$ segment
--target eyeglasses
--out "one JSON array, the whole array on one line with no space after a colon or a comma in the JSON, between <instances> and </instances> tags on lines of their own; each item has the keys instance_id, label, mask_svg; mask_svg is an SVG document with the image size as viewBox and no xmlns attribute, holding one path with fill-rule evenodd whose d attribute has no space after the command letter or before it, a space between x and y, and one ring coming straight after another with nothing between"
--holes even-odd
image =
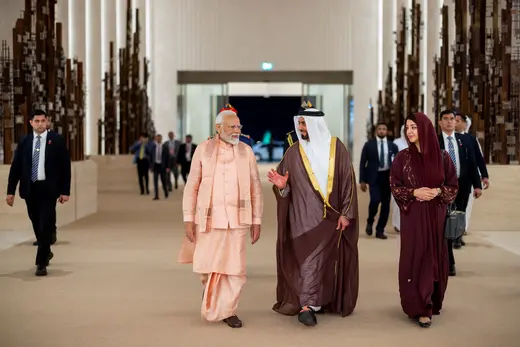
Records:
<instances>
[{"instance_id":1,"label":"eyeglasses","mask_svg":"<svg viewBox=\"0 0 520 347\"><path fill-rule=\"evenodd\" d=\"M243 125L228 125L226 126L233 130L241 130L243 127Z\"/></svg>"}]
</instances>

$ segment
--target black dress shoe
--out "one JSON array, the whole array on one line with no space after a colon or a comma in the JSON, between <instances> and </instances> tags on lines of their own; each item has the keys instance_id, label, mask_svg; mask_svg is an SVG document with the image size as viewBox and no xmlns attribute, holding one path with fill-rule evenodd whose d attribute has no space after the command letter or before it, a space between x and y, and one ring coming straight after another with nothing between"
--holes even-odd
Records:
<instances>
[{"instance_id":1,"label":"black dress shoe","mask_svg":"<svg viewBox=\"0 0 520 347\"><path fill-rule=\"evenodd\" d=\"M365 231L368 236L371 236L373 233L373 225L371 224L367 224L366 229Z\"/></svg>"},{"instance_id":2,"label":"black dress shoe","mask_svg":"<svg viewBox=\"0 0 520 347\"><path fill-rule=\"evenodd\" d=\"M453 266L449 268L449 276L456 276L456 270L455 266Z\"/></svg>"},{"instance_id":3,"label":"black dress shoe","mask_svg":"<svg viewBox=\"0 0 520 347\"><path fill-rule=\"evenodd\" d=\"M35 274L37 276L47 276L47 270L45 266L37 266L37 268Z\"/></svg>"},{"instance_id":4,"label":"black dress shoe","mask_svg":"<svg viewBox=\"0 0 520 347\"><path fill-rule=\"evenodd\" d=\"M317 323L317 318L314 311L310 308L306 308L306 309L301 310L299 314L298 315L298 321L303 324L307 326L315 326Z\"/></svg>"},{"instance_id":5,"label":"black dress shoe","mask_svg":"<svg viewBox=\"0 0 520 347\"><path fill-rule=\"evenodd\" d=\"M465 241L461 239L460 244L462 246L466 246L466 245Z\"/></svg>"},{"instance_id":6,"label":"black dress shoe","mask_svg":"<svg viewBox=\"0 0 520 347\"><path fill-rule=\"evenodd\" d=\"M381 233L376 233L376 238L385 240L386 239L388 238L385 234Z\"/></svg>"},{"instance_id":7,"label":"black dress shoe","mask_svg":"<svg viewBox=\"0 0 520 347\"><path fill-rule=\"evenodd\" d=\"M234 328L241 328L242 326L242 321L235 315L232 316L227 318L222 321L227 324L229 327Z\"/></svg>"}]
</instances>

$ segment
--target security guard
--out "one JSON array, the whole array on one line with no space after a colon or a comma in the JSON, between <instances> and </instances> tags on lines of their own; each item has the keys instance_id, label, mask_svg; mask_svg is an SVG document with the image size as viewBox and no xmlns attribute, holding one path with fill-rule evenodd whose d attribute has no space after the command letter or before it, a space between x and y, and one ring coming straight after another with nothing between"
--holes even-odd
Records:
<instances>
[{"instance_id":1,"label":"security guard","mask_svg":"<svg viewBox=\"0 0 520 347\"><path fill-rule=\"evenodd\" d=\"M250 146L251 147L253 146L253 142L250 136L246 134L242 134L241 132L239 139L242 142ZM208 137L208 140L213 138L215 135Z\"/></svg>"}]
</instances>

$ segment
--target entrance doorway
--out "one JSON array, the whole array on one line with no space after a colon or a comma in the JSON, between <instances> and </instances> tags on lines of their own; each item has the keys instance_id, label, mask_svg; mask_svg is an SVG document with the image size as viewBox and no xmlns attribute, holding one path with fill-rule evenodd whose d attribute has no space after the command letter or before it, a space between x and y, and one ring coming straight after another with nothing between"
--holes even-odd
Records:
<instances>
[{"instance_id":1,"label":"entrance doorway","mask_svg":"<svg viewBox=\"0 0 520 347\"><path fill-rule=\"evenodd\" d=\"M239 116L244 127L243 132L253 137L255 142L263 141L270 136L264 136L268 130L275 141L283 141L286 133L294 129L293 118L303 101L309 101L324 112L327 123L332 135L341 139L352 152L353 140L353 120L352 71L273 71L265 72L253 71L233 72L215 71L179 71L178 75L177 116L177 134L181 137L187 134L191 134L195 142L201 142L215 133L215 118L221 108L229 103L238 110ZM238 84L240 90L235 89Z\"/></svg>"}]
</instances>

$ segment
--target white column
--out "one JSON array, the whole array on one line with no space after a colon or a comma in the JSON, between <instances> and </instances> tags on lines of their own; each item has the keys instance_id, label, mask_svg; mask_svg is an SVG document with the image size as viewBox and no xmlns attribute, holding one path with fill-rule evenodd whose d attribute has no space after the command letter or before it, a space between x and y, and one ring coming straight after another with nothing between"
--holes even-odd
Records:
<instances>
[{"instance_id":1,"label":"white column","mask_svg":"<svg viewBox=\"0 0 520 347\"><path fill-rule=\"evenodd\" d=\"M383 50L381 56L382 74L379 80L379 89L384 91L384 87L388 76L389 66L395 67L395 60L394 54L395 48L394 21L394 7L395 1L379 0L379 15L383 19L378 23L381 29L379 32L379 37L382 42L379 47ZM394 67L393 72L395 75L395 69Z\"/></svg>"},{"instance_id":2,"label":"white column","mask_svg":"<svg viewBox=\"0 0 520 347\"><path fill-rule=\"evenodd\" d=\"M103 69L102 73L104 76L104 72L108 72L109 68L110 58L110 42L114 42L114 57L117 57L117 20L116 1L112 0L102 0L102 33L101 37ZM113 65L117 65L117 61L116 60Z\"/></svg>"},{"instance_id":3,"label":"white column","mask_svg":"<svg viewBox=\"0 0 520 347\"><path fill-rule=\"evenodd\" d=\"M374 71L377 71L378 65L377 53L378 49L374 42L377 42L378 34L378 1L358 1L350 3L350 12L352 16L350 19L351 30L358 28L363 28L363 35L352 35L352 47L355 47L356 52L363 52L363 54L353 54L353 91L355 120L354 123L354 132L353 164L356 171L358 170L361 151L366 139L367 120L369 115L369 102L372 98L372 103L376 103L378 94L377 83L377 78L374 78Z\"/></svg>"},{"instance_id":4,"label":"white column","mask_svg":"<svg viewBox=\"0 0 520 347\"><path fill-rule=\"evenodd\" d=\"M86 8L85 0L73 0L69 2L69 51L68 58L76 58L80 61L85 62L86 36L85 37L86 22L85 18Z\"/></svg>"},{"instance_id":5,"label":"white column","mask_svg":"<svg viewBox=\"0 0 520 347\"><path fill-rule=\"evenodd\" d=\"M97 155L98 151L98 121L101 117L101 97L102 83L101 79L102 73L101 34L102 24L102 7L101 0L88 0L86 4L86 33L87 51L85 68L86 80L86 135L87 145L86 147L87 155Z\"/></svg>"},{"instance_id":6,"label":"white column","mask_svg":"<svg viewBox=\"0 0 520 347\"><path fill-rule=\"evenodd\" d=\"M152 42L156 42L161 43L153 46L151 65L153 89L153 103L152 112L155 126L158 133L164 134L171 130L177 129L177 75L176 46L175 42L177 39L176 35L182 35L182 33L178 33L176 29L176 22L172 20L171 9L175 10L176 2L169 0L155 0L150 1L151 15ZM159 66L169 66L169 68L159 71L154 67ZM199 116L204 117L207 115L200 115ZM377 37L374 37L373 43Z\"/></svg>"},{"instance_id":7,"label":"white column","mask_svg":"<svg viewBox=\"0 0 520 347\"><path fill-rule=\"evenodd\" d=\"M110 64L110 42L114 42L114 69L118 65L117 60L117 48L116 44L117 36L117 26L116 21L117 17L116 12L116 1L112 0L101 0L101 19L102 23L101 32L101 60L102 64L101 75L101 80L103 80L105 72L109 72ZM104 84L102 81L100 93L101 101L101 110L100 117L104 119L105 100L104 91ZM105 154L105 150L102 143L102 154ZM105 136L104 130L102 135Z\"/></svg>"},{"instance_id":8,"label":"white column","mask_svg":"<svg viewBox=\"0 0 520 347\"><path fill-rule=\"evenodd\" d=\"M140 74L140 78L141 84L144 80L144 70L143 66L146 55L146 50L147 40L146 42L147 33L146 35L147 25L146 21L147 17L146 12L147 8L146 4L146 0L134 0L135 4L135 8L139 8L139 14L140 36L139 38L140 42L140 49L139 53L140 69L139 67Z\"/></svg>"},{"instance_id":9,"label":"white column","mask_svg":"<svg viewBox=\"0 0 520 347\"><path fill-rule=\"evenodd\" d=\"M116 36L117 34L116 43L116 49L117 51L121 48L125 47L126 41L126 27L127 5L127 0L109 0L116 2Z\"/></svg>"},{"instance_id":10,"label":"white column","mask_svg":"<svg viewBox=\"0 0 520 347\"><path fill-rule=\"evenodd\" d=\"M423 33L423 37L426 42L425 63L425 71L424 75L425 83L425 112L432 121L435 122L436 115L434 112L434 101L433 92L435 88L435 82L433 74L435 67L434 59L440 55L440 22L441 18L440 15L441 9L439 0L425 0L425 27Z\"/></svg>"},{"instance_id":11,"label":"white column","mask_svg":"<svg viewBox=\"0 0 520 347\"><path fill-rule=\"evenodd\" d=\"M68 56L69 50L69 0L62 0L57 2L56 7L56 22L62 23L62 44L64 51L65 56Z\"/></svg>"}]
</instances>

